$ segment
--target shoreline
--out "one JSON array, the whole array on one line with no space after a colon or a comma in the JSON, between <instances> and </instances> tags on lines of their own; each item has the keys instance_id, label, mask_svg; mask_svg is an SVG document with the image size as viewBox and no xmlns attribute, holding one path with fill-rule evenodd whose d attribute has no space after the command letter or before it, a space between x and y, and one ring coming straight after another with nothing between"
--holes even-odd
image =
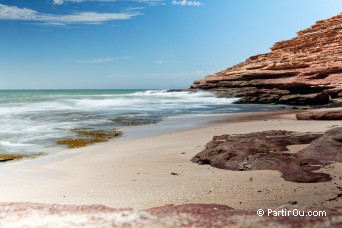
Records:
<instances>
[{"instance_id":1,"label":"shoreline","mask_svg":"<svg viewBox=\"0 0 342 228\"><path fill-rule=\"evenodd\" d=\"M136 139L114 141L71 150L64 150L58 153L32 160L26 160L3 164L0 168L0 175L2 182L0 189L0 202L25 202L82 205L87 204L101 204L112 207L142 209L173 204L200 203L215 203L224 204L237 209L277 208L295 201L302 206L334 207L339 205L338 201L325 201L334 197L337 190L336 186L342 186L342 182L337 175L342 172L342 163L336 163L325 168L324 171L331 174L333 181L324 183L304 184L288 182L282 179L278 171L236 171L222 170L205 165L201 166L190 161L195 154L201 151L214 135L247 133L268 130L289 130L303 132L319 132L328 130L333 125L341 125L341 121L296 121L293 113L281 113L267 112L263 114L246 114L245 119L253 116L252 120L238 120L231 118L214 122L199 128L189 129ZM301 146L290 146L292 151L298 150ZM294 113L301 112L297 110Z\"/></svg>"},{"instance_id":2,"label":"shoreline","mask_svg":"<svg viewBox=\"0 0 342 228\"><path fill-rule=\"evenodd\" d=\"M248 118L256 120L265 117L269 117L286 114L295 113L299 113L299 110L285 110L278 110L247 112L216 113L204 114L186 114L178 116L171 116L167 117L159 122L155 124L151 124L136 126L129 126L118 128L123 131L123 136L112 141L104 142L107 143L146 138L174 133L191 130L199 129L212 126L231 121L239 121L248 120Z\"/></svg>"}]
</instances>

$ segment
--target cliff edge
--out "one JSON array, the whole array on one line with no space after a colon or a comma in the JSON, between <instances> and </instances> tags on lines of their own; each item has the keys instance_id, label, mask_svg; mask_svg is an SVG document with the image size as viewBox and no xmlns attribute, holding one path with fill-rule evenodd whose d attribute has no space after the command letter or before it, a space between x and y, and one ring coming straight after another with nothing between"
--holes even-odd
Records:
<instances>
[{"instance_id":1,"label":"cliff edge","mask_svg":"<svg viewBox=\"0 0 342 228\"><path fill-rule=\"evenodd\" d=\"M334 102L342 103L342 12L340 14L329 19L316 22L316 24L309 28L298 32L298 36L289 40L275 43L270 52L266 54L262 54L251 57L244 62L227 69L194 82L190 89L202 89L221 93L225 96L230 97L242 97L237 103L277 103L295 105L319 105Z\"/></svg>"}]
</instances>

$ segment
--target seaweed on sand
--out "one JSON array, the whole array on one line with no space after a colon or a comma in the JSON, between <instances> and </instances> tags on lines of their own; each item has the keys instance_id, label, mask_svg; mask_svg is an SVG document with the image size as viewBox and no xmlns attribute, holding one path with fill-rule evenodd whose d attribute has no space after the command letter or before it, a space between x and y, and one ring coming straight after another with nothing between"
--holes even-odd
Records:
<instances>
[{"instance_id":1,"label":"seaweed on sand","mask_svg":"<svg viewBox=\"0 0 342 228\"><path fill-rule=\"evenodd\" d=\"M5 162L17 160L26 159L32 159L37 157L40 156L44 155L44 153L30 154L31 155L23 154L11 154L7 153L5 154L0 154L0 162Z\"/></svg>"},{"instance_id":2,"label":"seaweed on sand","mask_svg":"<svg viewBox=\"0 0 342 228\"><path fill-rule=\"evenodd\" d=\"M97 143L106 142L111 139L117 138L122 136L122 132L115 129L109 130L93 130L79 129L75 129L72 131L76 134L76 138L67 138L57 141L57 144L62 145L66 145L68 149L69 148L78 148L83 147Z\"/></svg>"}]
</instances>

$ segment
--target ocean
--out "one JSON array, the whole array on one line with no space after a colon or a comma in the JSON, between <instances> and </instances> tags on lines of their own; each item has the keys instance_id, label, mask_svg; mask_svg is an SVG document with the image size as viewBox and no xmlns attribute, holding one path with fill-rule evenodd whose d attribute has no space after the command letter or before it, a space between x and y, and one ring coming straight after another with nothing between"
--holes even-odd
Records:
<instances>
[{"instance_id":1,"label":"ocean","mask_svg":"<svg viewBox=\"0 0 342 228\"><path fill-rule=\"evenodd\" d=\"M123 129L134 128L134 125L151 124L147 129L153 129L154 125L167 119L188 116L205 115L257 111L267 111L273 109L277 109L281 107L269 105L239 105L231 104L237 99L218 98L207 92L168 92L164 90L1 90L0 95L0 154L8 153L15 154L25 154L50 153L64 147L56 144L57 141L67 137L72 137L74 129ZM191 122L191 117L186 119ZM128 133L134 134L132 130Z\"/></svg>"}]
</instances>

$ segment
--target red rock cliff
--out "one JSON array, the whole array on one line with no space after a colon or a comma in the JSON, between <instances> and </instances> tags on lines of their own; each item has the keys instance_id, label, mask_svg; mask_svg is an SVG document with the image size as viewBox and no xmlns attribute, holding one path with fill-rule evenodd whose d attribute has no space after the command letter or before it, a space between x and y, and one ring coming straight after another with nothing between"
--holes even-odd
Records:
<instances>
[{"instance_id":1,"label":"red rock cliff","mask_svg":"<svg viewBox=\"0 0 342 228\"><path fill-rule=\"evenodd\" d=\"M319 21L310 28L297 32L298 36L289 40L276 43L271 49L270 53L253 56L248 59L244 62L195 82L191 87L193 89L200 89L223 92L226 96L233 96L242 97L239 103L277 103L301 105L305 105L326 104L337 98L342 98L342 12L338 15L326 20Z\"/></svg>"}]
</instances>

